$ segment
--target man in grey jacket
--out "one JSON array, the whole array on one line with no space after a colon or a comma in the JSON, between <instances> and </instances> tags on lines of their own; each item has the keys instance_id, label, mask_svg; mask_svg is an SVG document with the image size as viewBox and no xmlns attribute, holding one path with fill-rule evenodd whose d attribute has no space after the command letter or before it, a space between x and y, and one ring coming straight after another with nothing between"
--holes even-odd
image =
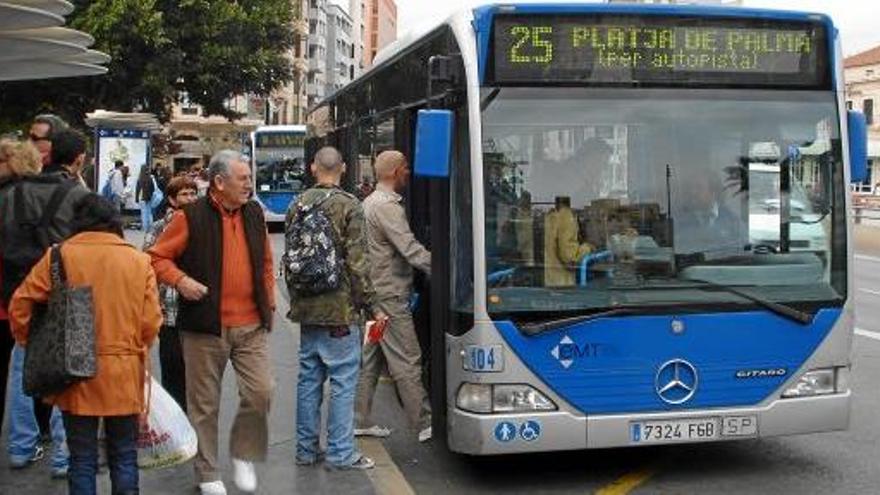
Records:
<instances>
[{"instance_id":1,"label":"man in grey jacket","mask_svg":"<svg viewBox=\"0 0 880 495\"><path fill-rule=\"evenodd\" d=\"M404 190L408 182L410 172L405 156L397 151L385 151L377 157L375 167L378 180L377 189L364 200L363 206L366 219L369 267L378 308L390 318L382 340L377 343L367 343L363 349L362 366L356 397L356 435L387 436L391 432L386 428L368 424L372 401L380 371L385 362L396 386L411 427L417 430L420 442L431 438L431 418L426 393L421 380L421 353L413 322L410 306L414 267L429 275L431 268L431 254L415 237L411 231L399 192Z\"/></svg>"}]
</instances>

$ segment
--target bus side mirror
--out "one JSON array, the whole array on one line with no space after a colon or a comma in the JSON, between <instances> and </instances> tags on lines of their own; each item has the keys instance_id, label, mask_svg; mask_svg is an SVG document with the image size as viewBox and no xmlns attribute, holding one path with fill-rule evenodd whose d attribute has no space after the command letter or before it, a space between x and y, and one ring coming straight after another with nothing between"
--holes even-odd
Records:
<instances>
[{"instance_id":1,"label":"bus side mirror","mask_svg":"<svg viewBox=\"0 0 880 495\"><path fill-rule=\"evenodd\" d=\"M450 168L453 132L453 112L449 110L420 110L417 116L414 167L414 175L422 177L448 178L450 174Z\"/></svg>"},{"instance_id":2,"label":"bus side mirror","mask_svg":"<svg viewBox=\"0 0 880 495\"><path fill-rule=\"evenodd\" d=\"M859 183L864 181L867 177L867 128L865 115L857 111L849 110L847 113L848 119L850 174L850 179L851 183Z\"/></svg>"}]
</instances>

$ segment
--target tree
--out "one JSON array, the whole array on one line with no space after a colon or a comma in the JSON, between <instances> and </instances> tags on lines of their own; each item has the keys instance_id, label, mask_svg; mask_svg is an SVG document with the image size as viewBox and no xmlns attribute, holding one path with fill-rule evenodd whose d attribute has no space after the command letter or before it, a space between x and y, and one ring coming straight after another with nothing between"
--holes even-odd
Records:
<instances>
[{"instance_id":1,"label":"tree","mask_svg":"<svg viewBox=\"0 0 880 495\"><path fill-rule=\"evenodd\" d=\"M267 94L292 79L292 67L287 54L293 43L293 10L290 0L73 0L76 8L68 20L69 26L91 34L96 40L94 48L112 56L107 75L31 82L0 83L0 125L25 122L38 111L52 111L79 125L86 112L99 108L118 111L143 111L156 113L162 121L168 120L171 104L185 92L191 102L201 105L207 114L221 115L230 119L240 116L226 107L227 98L237 94Z\"/></svg>"}]
</instances>

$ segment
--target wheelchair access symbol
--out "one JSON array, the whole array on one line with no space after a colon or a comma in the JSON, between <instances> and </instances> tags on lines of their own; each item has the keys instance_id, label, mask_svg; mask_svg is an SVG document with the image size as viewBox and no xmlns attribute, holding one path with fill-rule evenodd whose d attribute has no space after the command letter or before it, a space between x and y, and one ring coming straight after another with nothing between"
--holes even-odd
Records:
<instances>
[{"instance_id":1,"label":"wheelchair access symbol","mask_svg":"<svg viewBox=\"0 0 880 495\"><path fill-rule=\"evenodd\" d=\"M529 442L533 441L540 437L541 429L540 424L536 421L529 420L523 423L520 428L520 436L524 441Z\"/></svg>"}]
</instances>

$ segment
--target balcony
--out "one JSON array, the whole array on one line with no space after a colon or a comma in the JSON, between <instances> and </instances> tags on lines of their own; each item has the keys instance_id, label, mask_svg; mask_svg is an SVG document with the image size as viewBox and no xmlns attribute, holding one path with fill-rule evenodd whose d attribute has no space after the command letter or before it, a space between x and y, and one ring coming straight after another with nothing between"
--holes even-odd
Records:
<instances>
[{"instance_id":1,"label":"balcony","mask_svg":"<svg viewBox=\"0 0 880 495\"><path fill-rule=\"evenodd\" d=\"M309 98L315 97L319 100L325 96L325 90L326 84L323 82L316 82L314 83L308 83L306 86L306 92Z\"/></svg>"},{"instance_id":2,"label":"balcony","mask_svg":"<svg viewBox=\"0 0 880 495\"><path fill-rule=\"evenodd\" d=\"M326 73L326 61L320 58L310 58L308 65L309 72L318 73Z\"/></svg>"},{"instance_id":3,"label":"balcony","mask_svg":"<svg viewBox=\"0 0 880 495\"><path fill-rule=\"evenodd\" d=\"M309 20L322 20L326 22L326 10L319 8L309 8Z\"/></svg>"}]
</instances>

